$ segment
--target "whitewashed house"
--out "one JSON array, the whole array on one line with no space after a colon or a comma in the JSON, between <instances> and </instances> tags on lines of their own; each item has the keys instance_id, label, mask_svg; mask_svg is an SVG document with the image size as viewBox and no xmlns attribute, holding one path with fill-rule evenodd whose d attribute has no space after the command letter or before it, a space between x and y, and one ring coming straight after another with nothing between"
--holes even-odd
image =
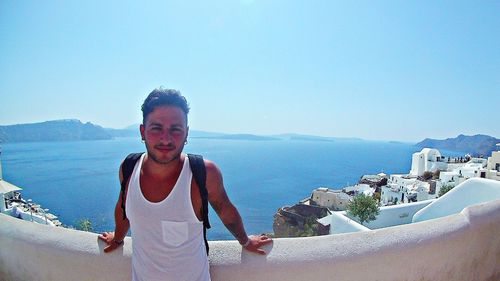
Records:
<instances>
[{"instance_id":1,"label":"whitewashed house","mask_svg":"<svg viewBox=\"0 0 500 281\"><path fill-rule=\"evenodd\" d=\"M339 190L331 190L325 187L321 187L316 189L312 191L311 201L315 204L320 206L329 208L330 210L339 211L345 210L351 198L349 195Z\"/></svg>"},{"instance_id":2,"label":"whitewashed house","mask_svg":"<svg viewBox=\"0 0 500 281\"><path fill-rule=\"evenodd\" d=\"M381 200L381 205L389 205L419 201L437 198L442 187L445 186L455 186L471 178L478 177L486 178L487 168L487 160L482 158L458 157L448 158L450 157L443 157L437 149L424 148L419 152L412 154L412 165L409 175L390 175L387 186L382 187ZM423 175L425 171L434 172L439 171L439 179L435 180L421 181L418 177ZM492 161L491 167L494 167L493 163L500 163L500 158L496 162ZM495 169L491 169L493 174L497 173Z\"/></svg>"},{"instance_id":3,"label":"whitewashed house","mask_svg":"<svg viewBox=\"0 0 500 281\"><path fill-rule=\"evenodd\" d=\"M363 194L367 196L373 196L375 189L370 187L370 185L366 184L356 184L356 185L344 187L342 190L343 192L348 193L353 193L353 195Z\"/></svg>"},{"instance_id":4,"label":"whitewashed house","mask_svg":"<svg viewBox=\"0 0 500 281\"><path fill-rule=\"evenodd\" d=\"M483 171L484 174L486 178L500 181L500 144L497 144L498 151L493 151L491 157L488 157L486 171Z\"/></svg>"},{"instance_id":5,"label":"whitewashed house","mask_svg":"<svg viewBox=\"0 0 500 281\"><path fill-rule=\"evenodd\" d=\"M399 188L399 187L389 184L388 185L381 187L381 196L380 200L381 205L394 205L400 202L401 198L401 192Z\"/></svg>"},{"instance_id":6,"label":"whitewashed house","mask_svg":"<svg viewBox=\"0 0 500 281\"><path fill-rule=\"evenodd\" d=\"M363 175L361 178L361 180L366 180L370 181L375 182L382 180L384 178L388 178L387 174L383 173L378 173L380 174L372 175Z\"/></svg>"},{"instance_id":7,"label":"whitewashed house","mask_svg":"<svg viewBox=\"0 0 500 281\"><path fill-rule=\"evenodd\" d=\"M473 158L466 163L462 166L455 169L459 174L460 176L458 184L468 179L476 177L481 177L481 172L487 165L487 160L482 158Z\"/></svg>"},{"instance_id":8,"label":"whitewashed house","mask_svg":"<svg viewBox=\"0 0 500 281\"><path fill-rule=\"evenodd\" d=\"M381 201L382 205L393 205L398 204L404 202L408 200L407 191L406 186L414 185L417 181L417 177L410 177L407 175L394 174L390 176L390 177L387 185L381 188Z\"/></svg>"},{"instance_id":9,"label":"whitewashed house","mask_svg":"<svg viewBox=\"0 0 500 281\"><path fill-rule=\"evenodd\" d=\"M447 184L455 186L459 181L460 175L459 171L453 170L455 171L444 171L440 172L440 174L439 179L442 184Z\"/></svg>"},{"instance_id":10,"label":"whitewashed house","mask_svg":"<svg viewBox=\"0 0 500 281\"><path fill-rule=\"evenodd\" d=\"M381 201L382 205L392 205L396 204L413 202L426 200L430 199L435 198L429 194L431 191L429 183L420 181L415 178L394 177L400 181L398 181L389 183L381 188Z\"/></svg>"},{"instance_id":11,"label":"whitewashed house","mask_svg":"<svg viewBox=\"0 0 500 281\"><path fill-rule=\"evenodd\" d=\"M429 171L433 172L437 170L447 170L447 163L444 161L445 159L437 149L425 148L418 152L414 153L412 156L412 163L411 167L410 176L421 176L424 172Z\"/></svg>"}]
</instances>

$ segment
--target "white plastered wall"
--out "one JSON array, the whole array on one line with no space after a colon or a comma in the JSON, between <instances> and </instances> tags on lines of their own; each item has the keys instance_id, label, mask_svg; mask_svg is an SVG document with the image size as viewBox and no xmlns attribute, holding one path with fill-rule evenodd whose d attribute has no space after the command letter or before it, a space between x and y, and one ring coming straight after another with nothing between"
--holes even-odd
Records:
<instances>
[{"instance_id":1,"label":"white plastered wall","mask_svg":"<svg viewBox=\"0 0 500 281\"><path fill-rule=\"evenodd\" d=\"M312 280L500 280L500 200L468 207L460 213L442 218L407 225L354 233L305 238L295 238L277 239L265 249L270 253L266 256L259 256L242 250L236 241L216 241L210 243L210 260L212 280L236 280L240 281L261 280L280 280L287 281ZM124 247L111 254L103 254L103 246L96 234L35 224L0 214L0 280L42 280L130 280L131 239L127 237Z\"/></svg>"}]
</instances>

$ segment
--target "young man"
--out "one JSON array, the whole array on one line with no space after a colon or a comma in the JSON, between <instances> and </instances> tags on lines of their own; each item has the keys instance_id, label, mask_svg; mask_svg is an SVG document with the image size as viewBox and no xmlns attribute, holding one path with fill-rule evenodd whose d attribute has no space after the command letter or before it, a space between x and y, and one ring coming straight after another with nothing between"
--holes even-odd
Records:
<instances>
[{"instance_id":1,"label":"young man","mask_svg":"<svg viewBox=\"0 0 500 281\"><path fill-rule=\"evenodd\" d=\"M139 159L127 184L123 196L120 195L115 208L115 232L106 232L98 237L108 244L104 251L109 252L122 245L127 232L131 227L133 242L132 265L132 280L210 280L207 255L204 242L202 216L202 201L197 184L192 175L188 157L182 153L188 134L187 118L189 109L186 99L175 90L157 89L150 93L142 105L143 123L140 127L140 132L147 151ZM239 213L226 194L221 173L216 164L205 159L206 175L206 186L208 193L208 200L226 227L246 250L260 254L266 254L261 247L271 242L271 239L265 236L247 236ZM125 198L125 217L122 208L122 199ZM120 170L120 181L124 180Z\"/></svg>"}]
</instances>

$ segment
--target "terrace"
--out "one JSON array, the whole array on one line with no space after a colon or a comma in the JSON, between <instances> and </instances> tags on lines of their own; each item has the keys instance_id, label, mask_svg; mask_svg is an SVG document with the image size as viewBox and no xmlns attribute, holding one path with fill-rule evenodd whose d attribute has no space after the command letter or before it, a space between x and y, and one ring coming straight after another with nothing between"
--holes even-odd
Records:
<instances>
[{"instance_id":1,"label":"terrace","mask_svg":"<svg viewBox=\"0 0 500 281\"><path fill-rule=\"evenodd\" d=\"M429 219L407 224L357 232L305 238L289 238L277 239L267 247L268 256L259 256L243 251L236 241L210 241L210 260L212 280L288 280L477 280L500 280L500 201L492 192L487 200L463 202L468 206L456 212L459 204L455 204L440 214L432 211L426 213L435 215ZM0 275L3 280L105 280L130 280L131 238L126 238L124 248L110 254L103 254L104 244L92 233L53 227L28 222L0 214ZM476 179L469 183L468 191L476 187L484 198L485 186L492 186L496 190L500 190L500 182L482 179ZM434 208L444 210L438 203ZM420 211L432 207L430 203ZM454 198L451 192L448 198Z\"/></svg>"}]
</instances>

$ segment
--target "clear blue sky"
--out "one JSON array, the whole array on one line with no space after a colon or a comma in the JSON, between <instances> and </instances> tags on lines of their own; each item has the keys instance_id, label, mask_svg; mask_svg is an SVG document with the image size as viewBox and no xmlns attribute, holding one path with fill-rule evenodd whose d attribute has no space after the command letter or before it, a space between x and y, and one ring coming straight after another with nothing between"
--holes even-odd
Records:
<instances>
[{"instance_id":1,"label":"clear blue sky","mask_svg":"<svg viewBox=\"0 0 500 281\"><path fill-rule=\"evenodd\" d=\"M274 134L289 132L340 137L357 137L376 140L418 141L426 137L437 138L455 137L458 133L500 135L498 108L500 104L500 1L238 1L0 1L0 125L74 118L108 127L121 128L141 121L140 105L150 90L160 86L178 89L187 97L191 106L190 129L235 133Z\"/></svg>"}]
</instances>

